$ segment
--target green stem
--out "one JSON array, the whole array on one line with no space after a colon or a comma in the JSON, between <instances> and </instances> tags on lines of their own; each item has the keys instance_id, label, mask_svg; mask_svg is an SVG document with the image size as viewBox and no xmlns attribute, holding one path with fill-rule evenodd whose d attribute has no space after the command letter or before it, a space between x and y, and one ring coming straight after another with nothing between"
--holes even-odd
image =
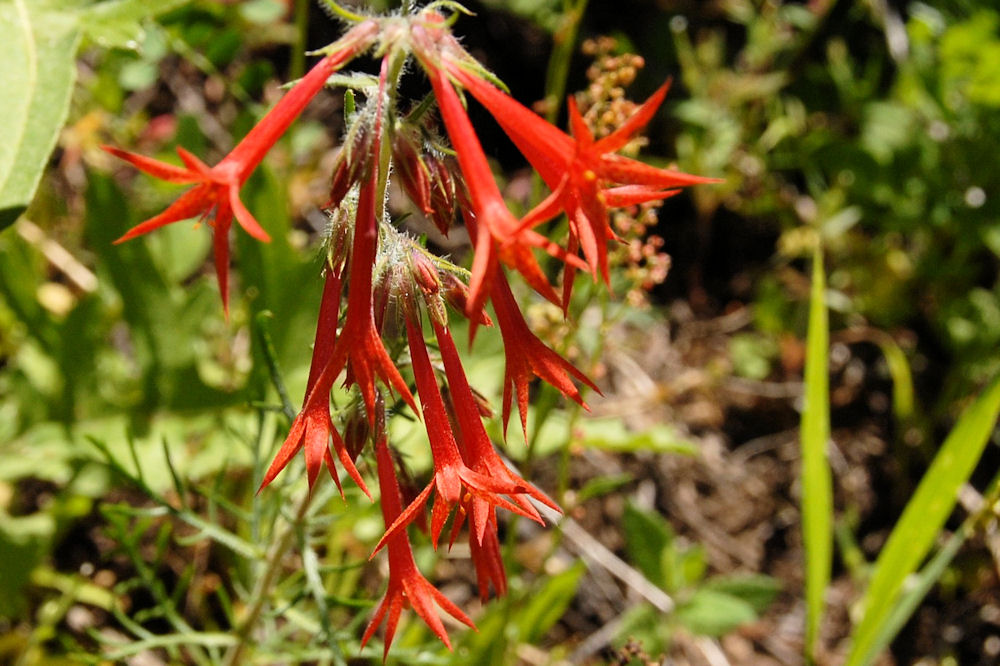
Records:
<instances>
[{"instance_id":1,"label":"green stem","mask_svg":"<svg viewBox=\"0 0 1000 666\"><path fill-rule=\"evenodd\" d=\"M564 0L562 22L553 35L553 48L547 67L545 87L545 118L551 123L555 124L561 107L561 102L565 95L569 70L580 24L586 9L588 0ZM532 198L534 204L542 200L542 181L540 176L536 173L533 179Z\"/></svg>"},{"instance_id":2,"label":"green stem","mask_svg":"<svg viewBox=\"0 0 1000 666\"><path fill-rule=\"evenodd\" d=\"M565 95L569 69L576 44L577 33L589 0L565 0L562 24L553 36L554 44L548 65L545 88L546 92L546 119L551 123L555 123L561 106L561 101Z\"/></svg>"},{"instance_id":3,"label":"green stem","mask_svg":"<svg viewBox=\"0 0 1000 666\"><path fill-rule=\"evenodd\" d=\"M291 60L289 68L289 80L293 81L302 77L305 72L305 54L308 36L308 22L310 6L309 0L295 0L294 12L295 24L295 40L292 46Z\"/></svg>"},{"instance_id":4,"label":"green stem","mask_svg":"<svg viewBox=\"0 0 1000 666\"><path fill-rule=\"evenodd\" d=\"M312 498L312 493L308 492L300 504L294 520L276 540L267 556L264 572L258 579L251 596L251 602L247 613L235 631L237 643L228 650L223 661L224 666L234 666L245 663L242 657L250 638L263 610L275 579L280 571L282 561L295 540L296 535L303 523Z\"/></svg>"}]
</instances>

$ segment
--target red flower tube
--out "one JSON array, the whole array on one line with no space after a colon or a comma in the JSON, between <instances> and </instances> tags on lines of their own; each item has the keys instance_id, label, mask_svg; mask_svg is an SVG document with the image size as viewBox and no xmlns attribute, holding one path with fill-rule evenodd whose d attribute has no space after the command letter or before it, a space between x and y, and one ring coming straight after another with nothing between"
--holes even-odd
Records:
<instances>
[{"instance_id":1,"label":"red flower tube","mask_svg":"<svg viewBox=\"0 0 1000 666\"><path fill-rule=\"evenodd\" d=\"M234 217L247 233L261 241L270 241L267 234L240 200L239 190L269 150L319 91L323 89L330 75L370 45L378 33L378 24L371 20L356 26L334 45L333 50L313 67L265 116L221 162L210 168L183 148L176 149L184 164L183 168L109 146L103 146L104 150L129 162L143 171L171 183L196 184L163 212L134 227L115 242L121 243L171 223L198 216L207 221L213 229L214 262L224 308L228 316L229 231Z\"/></svg>"},{"instance_id":2,"label":"red flower tube","mask_svg":"<svg viewBox=\"0 0 1000 666\"><path fill-rule=\"evenodd\" d=\"M405 530L398 530L386 539L389 564L389 578L387 591L367 627L361 642L362 647L367 644L378 627L387 616L384 646L384 659L388 654L402 609L409 604L434 633L451 650L451 644L448 635L434 607L434 603L457 620L475 629L471 619L421 575L415 563L410 543ZM375 446L378 474L381 491L381 505L384 522L387 528L398 521L402 513L401 495L384 433L380 433Z\"/></svg>"}]
</instances>

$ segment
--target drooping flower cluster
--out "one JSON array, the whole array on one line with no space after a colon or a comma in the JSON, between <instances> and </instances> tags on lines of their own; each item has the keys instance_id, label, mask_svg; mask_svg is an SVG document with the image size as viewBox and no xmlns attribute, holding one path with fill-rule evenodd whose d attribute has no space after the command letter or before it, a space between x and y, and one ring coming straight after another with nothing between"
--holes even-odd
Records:
<instances>
[{"instance_id":1,"label":"drooping flower cluster","mask_svg":"<svg viewBox=\"0 0 1000 666\"><path fill-rule=\"evenodd\" d=\"M212 226L216 269L224 307L228 310L229 232L233 218L251 235L266 242L268 235L240 200L239 189L274 144L333 74L356 56L372 50L382 60L378 82L362 90L366 102L349 116L345 144L332 176L324 287L304 404L262 481L263 490L302 449L310 488L324 467L340 488L338 464L366 494L371 495L355 462L368 442L373 446L386 532L374 551L388 550L389 589L362 638L365 644L386 619L385 650L390 646L402 608L409 604L447 646L451 644L433 604L467 625L473 622L424 578L415 565L407 529L431 504L429 534L435 549L450 517L449 545L466 525L481 597L506 593L506 581L497 533L499 508L541 522L536 502L558 509L554 502L504 464L482 422L490 413L469 383L449 323L449 307L469 320L470 343L477 326L494 324L485 307L491 306L504 344L506 361L501 414L505 434L515 400L526 436L529 387L536 377L585 407L580 386L598 389L585 375L540 340L525 322L508 281L508 272L517 272L538 294L566 310L577 269L608 281L608 244L618 238L609 221L609 209L662 200L682 187L712 180L647 165L617 154L652 118L666 93L666 84L614 131L595 139L571 97L569 103L570 134L564 133L506 94L456 40L439 8L455 3L437 3L410 15L370 18L357 22L218 165L211 167L179 148L183 168L112 148L106 150L164 181L195 185L164 212L131 229L120 242L173 222L199 216ZM459 93L465 90L488 110L549 187L550 195L519 220L506 206ZM404 507L385 428L385 392L393 393L424 422L434 470L424 490ZM418 241L395 229L384 207L389 177L396 177L415 206L444 234L461 219L473 242L471 273L429 253ZM394 90L409 58L425 70L451 151L436 133L425 103L403 112ZM357 391L365 415L335 426L330 393L338 380ZM568 236L556 240L538 231L544 223L564 213L568 219ZM548 255L563 265L561 293L551 284L539 260ZM424 332L429 324L440 363L433 361Z\"/></svg>"}]
</instances>

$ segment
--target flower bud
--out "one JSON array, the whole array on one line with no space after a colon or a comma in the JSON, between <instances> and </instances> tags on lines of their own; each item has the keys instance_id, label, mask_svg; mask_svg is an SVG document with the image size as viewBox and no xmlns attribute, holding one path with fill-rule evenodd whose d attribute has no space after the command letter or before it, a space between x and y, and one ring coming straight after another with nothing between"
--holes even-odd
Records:
<instances>
[{"instance_id":1,"label":"flower bud","mask_svg":"<svg viewBox=\"0 0 1000 666\"><path fill-rule=\"evenodd\" d=\"M372 161L372 145L373 133L369 123L366 118L359 114L346 136L345 140L334 167L330 190L330 197L327 207L338 205L350 190L353 185L366 177L371 169Z\"/></svg>"},{"instance_id":2,"label":"flower bud","mask_svg":"<svg viewBox=\"0 0 1000 666\"><path fill-rule=\"evenodd\" d=\"M358 457L367 444L370 432L367 416L362 408L351 410L342 429L342 437L347 451L352 461L356 461Z\"/></svg>"},{"instance_id":3,"label":"flower bud","mask_svg":"<svg viewBox=\"0 0 1000 666\"><path fill-rule=\"evenodd\" d=\"M394 133L392 144L393 160L401 183L409 198L424 215L431 216L434 211L432 206L431 175L428 165L422 157L423 150L423 143L418 135L416 130L410 127L401 127Z\"/></svg>"},{"instance_id":4,"label":"flower bud","mask_svg":"<svg viewBox=\"0 0 1000 666\"><path fill-rule=\"evenodd\" d=\"M415 249L409 254L411 272L413 279L425 295L435 294L440 290L441 282L438 276L438 271L431 260L421 251Z\"/></svg>"},{"instance_id":5,"label":"flower bud","mask_svg":"<svg viewBox=\"0 0 1000 666\"><path fill-rule=\"evenodd\" d=\"M452 273L441 273L442 291L444 297L448 304L465 315L469 297L469 287ZM492 320L483 308L478 313L476 323L487 326L493 326Z\"/></svg>"},{"instance_id":6,"label":"flower bud","mask_svg":"<svg viewBox=\"0 0 1000 666\"><path fill-rule=\"evenodd\" d=\"M431 173L430 188L431 219L440 232L446 236L454 220L456 208L459 197L458 192L463 189L461 181L457 181L453 174L458 172L453 157L440 158L435 155L426 161Z\"/></svg>"}]
</instances>

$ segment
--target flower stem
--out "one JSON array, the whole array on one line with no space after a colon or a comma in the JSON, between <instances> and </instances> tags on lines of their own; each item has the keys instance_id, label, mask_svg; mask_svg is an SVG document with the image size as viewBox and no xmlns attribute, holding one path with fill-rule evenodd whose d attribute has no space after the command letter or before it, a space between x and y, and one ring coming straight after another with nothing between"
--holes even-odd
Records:
<instances>
[{"instance_id":1,"label":"flower stem","mask_svg":"<svg viewBox=\"0 0 1000 666\"><path fill-rule=\"evenodd\" d=\"M251 600L247 613L237 627L235 633L238 642L228 650L223 661L224 666L234 666L245 662L242 658L250 638L263 610L274 582L280 570L283 559L294 542L296 534L302 526L313 495L307 491L299 506L294 519L274 542L267 556L264 572L258 579L250 598Z\"/></svg>"},{"instance_id":2,"label":"flower stem","mask_svg":"<svg viewBox=\"0 0 1000 666\"><path fill-rule=\"evenodd\" d=\"M291 61L289 68L289 80L297 80L305 74L305 52L307 47L308 31L308 24L310 5L310 0L295 0L294 12L295 30L295 39L292 46Z\"/></svg>"}]
</instances>

